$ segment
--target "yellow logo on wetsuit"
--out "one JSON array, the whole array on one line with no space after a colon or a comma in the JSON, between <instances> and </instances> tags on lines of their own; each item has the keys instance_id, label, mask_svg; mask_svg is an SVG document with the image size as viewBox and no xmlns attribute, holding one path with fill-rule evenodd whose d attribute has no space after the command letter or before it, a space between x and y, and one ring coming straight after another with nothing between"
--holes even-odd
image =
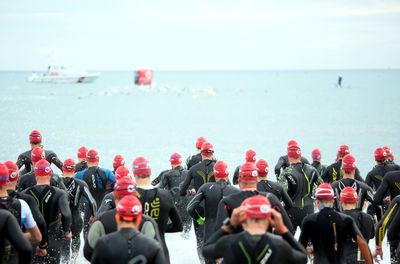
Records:
<instances>
[{"instance_id":1,"label":"yellow logo on wetsuit","mask_svg":"<svg viewBox=\"0 0 400 264\"><path fill-rule=\"evenodd\" d=\"M146 215L151 217L152 219L157 220L159 219L160 211L160 200L158 197L153 200L150 204L147 202L144 203L144 209L143 213Z\"/></svg>"}]
</instances>

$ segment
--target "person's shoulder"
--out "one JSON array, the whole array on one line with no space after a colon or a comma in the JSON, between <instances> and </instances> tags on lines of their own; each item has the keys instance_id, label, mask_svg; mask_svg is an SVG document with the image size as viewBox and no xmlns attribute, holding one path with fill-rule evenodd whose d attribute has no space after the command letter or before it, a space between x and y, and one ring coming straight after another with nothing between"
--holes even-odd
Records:
<instances>
[{"instance_id":1,"label":"person's shoulder","mask_svg":"<svg viewBox=\"0 0 400 264\"><path fill-rule=\"evenodd\" d=\"M48 149L44 150L45 154L46 157L51 155L55 155L56 157L56 153L54 151L50 150L46 150Z\"/></svg>"},{"instance_id":2,"label":"person's shoulder","mask_svg":"<svg viewBox=\"0 0 400 264\"><path fill-rule=\"evenodd\" d=\"M107 168L102 167L98 167L99 170L102 171L107 174L113 174L111 170Z\"/></svg>"}]
</instances>

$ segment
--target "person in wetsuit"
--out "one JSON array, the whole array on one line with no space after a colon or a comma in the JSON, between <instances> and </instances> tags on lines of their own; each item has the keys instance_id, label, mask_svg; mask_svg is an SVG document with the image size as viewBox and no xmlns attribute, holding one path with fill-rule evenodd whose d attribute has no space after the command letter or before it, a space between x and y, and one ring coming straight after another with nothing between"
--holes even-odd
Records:
<instances>
[{"instance_id":1,"label":"person in wetsuit","mask_svg":"<svg viewBox=\"0 0 400 264\"><path fill-rule=\"evenodd\" d=\"M22 153L18 156L16 164L20 170L23 165L24 167L24 173L27 173L31 171L33 166L32 163L31 158L31 154L32 150L36 147L38 147L42 148L42 136L40 132L36 130L34 130L30 133L29 137L31 149L27 151ZM55 165L61 170L62 170L62 163L54 152L50 150L45 150L45 158L49 163L53 163Z\"/></svg>"},{"instance_id":2,"label":"person in wetsuit","mask_svg":"<svg viewBox=\"0 0 400 264\"><path fill-rule=\"evenodd\" d=\"M98 216L96 221L92 224L89 230L87 239L84 246L84 255L86 259L90 261L92 257L93 253L93 249L99 239L107 234L117 231L117 224L115 216L117 211L115 208L109 210ZM135 189L135 182L129 177L125 177L117 180L113 194L115 202L118 206L119 201L125 196L130 195L137 196L137 192ZM162 243L159 233L158 227L156 222L150 217L142 214L142 219L139 226L139 231L148 237L156 240L161 243ZM117 173L123 167L119 167L116 172Z\"/></svg>"},{"instance_id":3,"label":"person in wetsuit","mask_svg":"<svg viewBox=\"0 0 400 264\"><path fill-rule=\"evenodd\" d=\"M343 177L341 173L342 160L345 155L350 154L349 146L345 145L341 145L339 148L337 155L336 161L332 164L328 166L327 167L325 171L321 176L322 180L327 183L332 183L336 181L341 179ZM360 175L358 168L356 168L355 175L355 179L363 182L364 180Z\"/></svg>"},{"instance_id":4,"label":"person in wetsuit","mask_svg":"<svg viewBox=\"0 0 400 264\"><path fill-rule=\"evenodd\" d=\"M114 156L113 161L113 171L114 175L116 171L120 166L124 166L125 164L125 159L122 155L118 154Z\"/></svg>"},{"instance_id":5,"label":"person in wetsuit","mask_svg":"<svg viewBox=\"0 0 400 264\"><path fill-rule=\"evenodd\" d=\"M323 175L326 169L326 166L321 163L321 152L320 150L316 148L317 149L313 149L311 155L312 155L312 159L313 161L311 165L317 170L320 176Z\"/></svg>"},{"instance_id":6,"label":"person in wetsuit","mask_svg":"<svg viewBox=\"0 0 400 264\"><path fill-rule=\"evenodd\" d=\"M268 164L266 160L262 159L261 159L256 162L257 171L258 173L258 177L257 190L260 192L265 192L274 194L280 201L284 203L285 209L286 210L290 210L293 206L293 202L288 194L281 184L277 182L275 182L268 180Z\"/></svg>"},{"instance_id":7,"label":"person in wetsuit","mask_svg":"<svg viewBox=\"0 0 400 264\"><path fill-rule=\"evenodd\" d=\"M200 137L196 139L195 146L198 153L194 155L189 156L186 161L186 169L189 170L190 170L190 168L199 163L202 161L201 150L202 144L207 141L206 138L202 137Z\"/></svg>"},{"instance_id":8,"label":"person in wetsuit","mask_svg":"<svg viewBox=\"0 0 400 264\"><path fill-rule=\"evenodd\" d=\"M75 171L78 172L84 170L88 168L86 160L86 157L88 150L85 146L83 146L79 148L77 153L78 163L76 163L76 166Z\"/></svg>"},{"instance_id":9,"label":"person in wetsuit","mask_svg":"<svg viewBox=\"0 0 400 264\"><path fill-rule=\"evenodd\" d=\"M345 187L340 194L340 201L343 214L350 216L354 221L361 233L367 244L374 236L375 229L374 228L374 221L371 215L367 214L356 208L357 207L358 197L357 192L351 187ZM344 253L346 257L346 264L361 264L365 262L362 259L357 245L353 239L347 238L344 247Z\"/></svg>"},{"instance_id":10,"label":"person in wetsuit","mask_svg":"<svg viewBox=\"0 0 400 264\"><path fill-rule=\"evenodd\" d=\"M245 161L248 162L256 163L256 152L254 150L250 149L251 150L247 150L245 154ZM241 165L238 165L235 170L233 176L232 183L236 185L238 184L238 178Z\"/></svg>"},{"instance_id":11,"label":"person in wetsuit","mask_svg":"<svg viewBox=\"0 0 400 264\"><path fill-rule=\"evenodd\" d=\"M50 180L52 173L50 163L45 160L41 160L36 163L34 168L37 184L23 191L25 193L32 196L37 203L45 220L48 234L47 247L47 253L46 251L46 247L39 247L34 262L37 263L47 263L56 264L60 263L61 253L62 239L71 239L72 235L70 229L72 221L68 198L68 194L64 191L56 187L50 186ZM60 222L60 214L61 216L62 225Z\"/></svg>"},{"instance_id":12,"label":"person in wetsuit","mask_svg":"<svg viewBox=\"0 0 400 264\"><path fill-rule=\"evenodd\" d=\"M153 187L150 180L151 170L147 159L143 157L137 157L133 162L133 172L137 185L138 198L139 198L144 209L143 214L152 217L157 222L167 263L169 263L169 252L165 240L165 233L181 232L183 229L182 223L178 212L174 204L172 196L169 191L162 189Z\"/></svg>"},{"instance_id":13,"label":"person in wetsuit","mask_svg":"<svg viewBox=\"0 0 400 264\"><path fill-rule=\"evenodd\" d=\"M135 263L163 264L167 263L162 247L158 242L144 235L138 231L142 215L142 206L139 200L134 195L126 195L119 203L117 207L116 219L118 227L118 231L107 235L99 239L95 245L91 262L93 264L107 264L112 263L116 264Z\"/></svg>"},{"instance_id":14,"label":"person in wetsuit","mask_svg":"<svg viewBox=\"0 0 400 264\"><path fill-rule=\"evenodd\" d=\"M31 263L32 254L31 253L32 248L30 243L25 237L16 219L8 210L0 209L0 262L3 262L3 259L5 247L5 241L7 240L17 252L18 258L20 264Z\"/></svg>"},{"instance_id":15,"label":"person in wetsuit","mask_svg":"<svg viewBox=\"0 0 400 264\"><path fill-rule=\"evenodd\" d=\"M396 196L392 201L389 207L386 211L382 218L377 225L375 230L375 241L376 249L374 253L374 257L378 260L377 258L379 255L382 260L383 258L382 243L387 230L387 239L389 243L390 247L390 258L391 264L398 264L400 260L400 206L400 196Z\"/></svg>"},{"instance_id":16,"label":"person in wetsuit","mask_svg":"<svg viewBox=\"0 0 400 264\"><path fill-rule=\"evenodd\" d=\"M96 205L100 205L106 193L111 192L115 181L115 177L113 173L109 170L104 168L99 168L99 156L96 150L89 150L86 157L88 168L75 174L75 178L82 180L88 185L90 193L96 201ZM89 206L87 206L88 200L84 199L85 204L84 208L84 228L83 226L84 237L86 237L88 231L89 225L89 220L92 215L91 210Z\"/></svg>"},{"instance_id":17,"label":"person in wetsuit","mask_svg":"<svg viewBox=\"0 0 400 264\"><path fill-rule=\"evenodd\" d=\"M347 239L353 239L357 244L360 249L362 257L365 259L365 263L370 264L374 263L367 243L360 232L352 218L344 214L337 212L333 209L333 204L334 192L331 186L327 183L322 183L317 189L315 193L316 203L319 212L306 216L303 221L299 241L303 246L307 248L307 253L314 256L313 263L324 264L339 264L346 263L346 258L344 249Z\"/></svg>"},{"instance_id":18,"label":"person in wetsuit","mask_svg":"<svg viewBox=\"0 0 400 264\"><path fill-rule=\"evenodd\" d=\"M36 185L36 179L34 171L33 170L23 175L22 175L18 183L18 191L21 192L26 189L35 185ZM31 161L34 167L39 160L45 160L45 154L43 149L39 147L36 147L32 150L31 155ZM66 188L62 180L58 175L53 173L51 178L50 185L57 187L66 191Z\"/></svg>"},{"instance_id":19,"label":"person in wetsuit","mask_svg":"<svg viewBox=\"0 0 400 264\"><path fill-rule=\"evenodd\" d=\"M288 211L295 231L301 224L305 216L314 213L314 206L312 198L312 195L316 187L322 182L316 169L310 165L301 162L301 150L299 146L293 144L288 147L287 153L290 165L282 172L278 179L278 180L284 187L295 205Z\"/></svg>"},{"instance_id":20,"label":"person in wetsuit","mask_svg":"<svg viewBox=\"0 0 400 264\"><path fill-rule=\"evenodd\" d=\"M80 237L83 227L83 222L80 211L80 205L83 197L85 197L88 203L88 205L91 209L92 217L95 215L97 208L96 202L90 193L89 189L87 185L84 181L74 178L75 170L75 163L73 159L66 159L63 164L63 175L62 179L67 189L69 196L69 206L71 211L72 219L71 229L72 235L72 239L63 241L62 256L62 263L70 262L75 263L77 258L81 242Z\"/></svg>"},{"instance_id":21,"label":"person in wetsuit","mask_svg":"<svg viewBox=\"0 0 400 264\"><path fill-rule=\"evenodd\" d=\"M273 209L270 202L265 196L255 195L244 200L239 208L234 209L231 217L226 219L223 224L206 243L203 250L204 256L211 259L223 258L223 263L229 264L232 263L279 263L283 264L296 263L307 263L307 256L304 248L297 242L284 224L280 213ZM244 230L238 233L234 233L239 225ZM276 235L267 232L270 228L274 228Z\"/></svg>"},{"instance_id":22,"label":"person in wetsuit","mask_svg":"<svg viewBox=\"0 0 400 264\"><path fill-rule=\"evenodd\" d=\"M232 194L224 198L220 201L218 205L216 221L214 230L218 230L220 228L226 218L231 216L234 209L240 206L245 199L259 194L267 197L275 210L282 214L283 219L284 223L292 233L294 231L292 223L286 211L283 207L278 198L274 194L270 193L264 193L257 191L257 184L258 172L255 164L251 163L246 163L241 166L239 174L239 182L240 192Z\"/></svg>"},{"instance_id":23,"label":"person in wetsuit","mask_svg":"<svg viewBox=\"0 0 400 264\"><path fill-rule=\"evenodd\" d=\"M331 184L336 196L334 207L336 210L341 211L339 200L341 191L346 187L352 187L357 192L358 198L357 209L362 210L364 205L365 200L369 201L374 206L374 201L373 191L368 185L363 182L359 181L355 179L356 167L355 162L356 160L354 156L349 154L342 158L341 171L342 179L339 180Z\"/></svg>"},{"instance_id":24,"label":"person in wetsuit","mask_svg":"<svg viewBox=\"0 0 400 264\"><path fill-rule=\"evenodd\" d=\"M400 170L395 170L397 171L393 171L386 173L380 186L377 190L374 197L374 202L378 205L382 205L385 198L388 193L390 197L390 200L393 200L396 196L400 195Z\"/></svg>"},{"instance_id":25,"label":"person in wetsuit","mask_svg":"<svg viewBox=\"0 0 400 264\"><path fill-rule=\"evenodd\" d=\"M394 155L389 146L384 146L383 149L387 154L386 162L390 164L395 164L393 165L400 166L398 164L394 162Z\"/></svg>"},{"instance_id":26,"label":"person in wetsuit","mask_svg":"<svg viewBox=\"0 0 400 264\"><path fill-rule=\"evenodd\" d=\"M231 194L239 192L238 189L228 184L229 175L228 170L227 164L222 161L217 161L213 169L216 182L208 183L201 186L197 193L194 197L189 203L187 207L187 211L196 222L200 225L204 225L204 241L208 240L214 232L216 216L217 212L218 204L221 199ZM204 201L204 218L197 212L197 206ZM205 259L205 263L215 263L214 260Z\"/></svg>"},{"instance_id":27,"label":"person in wetsuit","mask_svg":"<svg viewBox=\"0 0 400 264\"><path fill-rule=\"evenodd\" d=\"M289 165L289 160L287 155L284 155L279 158L274 170L275 172L276 177L277 179L282 172L282 171L286 169L290 164ZM293 140L290 140L288 143L288 147L292 145L298 145L297 141ZM308 160L304 157L301 157L301 162L305 164L310 164Z\"/></svg>"}]
</instances>

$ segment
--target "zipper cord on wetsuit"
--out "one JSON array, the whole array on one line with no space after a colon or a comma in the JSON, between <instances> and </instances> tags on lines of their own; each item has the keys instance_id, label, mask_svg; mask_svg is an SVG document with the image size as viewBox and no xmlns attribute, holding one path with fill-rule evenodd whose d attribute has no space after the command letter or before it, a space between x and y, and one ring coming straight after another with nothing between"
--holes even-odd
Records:
<instances>
[{"instance_id":1,"label":"zipper cord on wetsuit","mask_svg":"<svg viewBox=\"0 0 400 264\"><path fill-rule=\"evenodd\" d=\"M334 244L334 251L337 252L338 250L337 234L336 229L336 223L334 222L331 224L333 225L334 241L335 241Z\"/></svg>"}]
</instances>

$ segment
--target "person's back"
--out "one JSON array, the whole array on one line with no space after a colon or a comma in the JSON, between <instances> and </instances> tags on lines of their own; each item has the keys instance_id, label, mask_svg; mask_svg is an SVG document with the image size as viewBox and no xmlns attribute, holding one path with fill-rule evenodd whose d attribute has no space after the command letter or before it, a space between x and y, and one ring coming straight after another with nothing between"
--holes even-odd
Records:
<instances>
[{"instance_id":1,"label":"person's back","mask_svg":"<svg viewBox=\"0 0 400 264\"><path fill-rule=\"evenodd\" d=\"M373 197L374 199L372 188L363 182L358 181L354 179L347 178L343 178L343 179L337 181L333 183L332 182L332 187L334 190L336 196L335 203L335 208L340 211L339 202L339 198L342 190L346 187L351 187L356 190L359 200L357 204L357 209L363 209L363 205L366 200L372 203L373 203Z\"/></svg>"},{"instance_id":2,"label":"person's back","mask_svg":"<svg viewBox=\"0 0 400 264\"><path fill-rule=\"evenodd\" d=\"M21 192L26 189L35 185L36 185L36 179L33 171L30 172L25 174L21 176L21 178L18 184L18 191ZM50 184L50 185L61 189L66 191L67 190L65 185L59 175L53 173L51 177Z\"/></svg>"},{"instance_id":3,"label":"person's back","mask_svg":"<svg viewBox=\"0 0 400 264\"><path fill-rule=\"evenodd\" d=\"M375 160L377 163L374 167L367 175L365 180L366 184L367 184L375 191L379 188L384 178L385 174L391 171L399 170L400 169L398 165L388 162L386 162L387 157L387 153L382 149L384 148L377 148L374 153Z\"/></svg>"},{"instance_id":4,"label":"person's back","mask_svg":"<svg viewBox=\"0 0 400 264\"><path fill-rule=\"evenodd\" d=\"M374 202L379 205L383 203L383 200L388 192L392 201L396 196L400 195L400 170L395 170L397 171L392 171L385 174L383 181L380 186L377 190L374 197Z\"/></svg>"},{"instance_id":5,"label":"person's back","mask_svg":"<svg viewBox=\"0 0 400 264\"><path fill-rule=\"evenodd\" d=\"M278 177L290 164L288 160L288 156L286 155L282 155L278 160L277 164L275 165L275 169L274 169L276 177ZM305 157L301 157L301 162L304 164L310 164L308 160Z\"/></svg>"}]
</instances>

